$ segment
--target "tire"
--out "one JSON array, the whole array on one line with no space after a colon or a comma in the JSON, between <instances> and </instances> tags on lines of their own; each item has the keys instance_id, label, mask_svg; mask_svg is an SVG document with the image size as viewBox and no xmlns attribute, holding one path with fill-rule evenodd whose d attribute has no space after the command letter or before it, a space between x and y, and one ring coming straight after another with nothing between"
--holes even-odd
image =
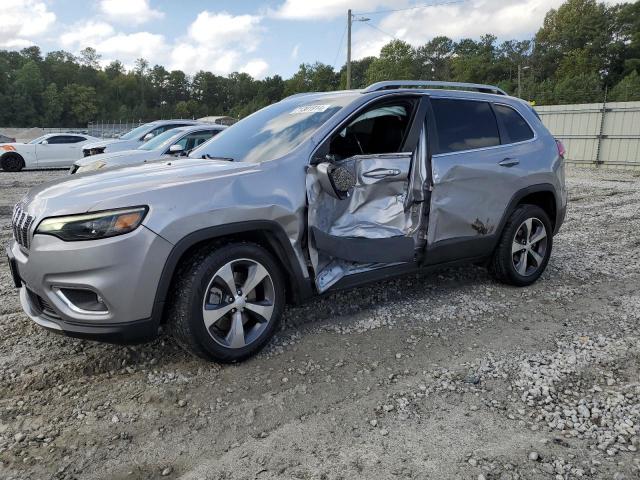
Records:
<instances>
[{"instance_id":1,"label":"tire","mask_svg":"<svg viewBox=\"0 0 640 480\"><path fill-rule=\"evenodd\" d=\"M538 206L525 204L518 206L509 218L503 232L490 264L490 271L498 281L515 286L527 286L533 284L543 273L548 263L552 249L553 239L553 232L550 219L545 211Z\"/></svg>"},{"instance_id":2,"label":"tire","mask_svg":"<svg viewBox=\"0 0 640 480\"><path fill-rule=\"evenodd\" d=\"M272 255L262 247L254 243L243 242L210 246L200 249L181 263L173 284L173 296L170 300L167 320L169 332L182 347L192 354L205 359L226 363L241 361L257 353L270 339L277 330L285 303L285 283L281 270ZM232 292L230 286L233 282L236 291ZM258 282L262 274L267 274ZM248 291L241 291L244 286Z\"/></svg>"},{"instance_id":3,"label":"tire","mask_svg":"<svg viewBox=\"0 0 640 480\"><path fill-rule=\"evenodd\" d=\"M7 172L17 172L21 171L24 167L24 163L23 158L19 155L14 153L10 153L2 157L0 164L3 170Z\"/></svg>"}]
</instances>

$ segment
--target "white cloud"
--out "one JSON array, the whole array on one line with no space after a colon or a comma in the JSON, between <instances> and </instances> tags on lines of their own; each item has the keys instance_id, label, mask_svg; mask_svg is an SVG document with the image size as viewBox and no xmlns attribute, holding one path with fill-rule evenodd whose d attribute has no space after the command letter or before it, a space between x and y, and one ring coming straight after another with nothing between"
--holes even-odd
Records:
<instances>
[{"instance_id":1,"label":"white cloud","mask_svg":"<svg viewBox=\"0 0 640 480\"><path fill-rule=\"evenodd\" d=\"M149 21L156 20L164 17L164 13L158 10L154 10L150 5L149 0L101 0L99 7L101 12L109 19L115 22L132 25L137 25L145 23Z\"/></svg>"},{"instance_id":2,"label":"white cloud","mask_svg":"<svg viewBox=\"0 0 640 480\"><path fill-rule=\"evenodd\" d=\"M224 45L241 42L246 50L254 50L258 42L259 25L261 18L257 16L249 15L244 15L234 16L225 12L217 13L213 13L206 11L199 13L196 19L190 26L188 30L188 34L191 40L201 44L209 44L211 48L217 48Z\"/></svg>"},{"instance_id":3,"label":"white cloud","mask_svg":"<svg viewBox=\"0 0 640 480\"><path fill-rule=\"evenodd\" d=\"M132 68L136 59L143 57L152 64L163 65L170 69L179 69L189 74L193 74L200 70L208 70L218 74L225 75L234 71L244 71L257 78L262 77L268 69L268 63L261 58L245 58L260 44L260 34L262 30L260 17L249 15L234 16L225 12L217 13L202 11L188 27L186 35L170 41L164 35L143 31L128 33L116 30L111 24L101 20L80 22L68 28L60 37L60 42L65 48L77 52L86 47L93 47L102 57L101 63L106 64L115 59L122 61L127 68Z\"/></svg>"},{"instance_id":4,"label":"white cloud","mask_svg":"<svg viewBox=\"0 0 640 480\"><path fill-rule=\"evenodd\" d=\"M183 70L189 73L194 73L200 70L209 70L215 73L224 75L236 71L245 71L253 76L259 77L266 72L268 65L263 59L254 59L243 64L242 60L245 55L254 51L260 43L260 35L263 29L260 25L262 18L254 15L233 15L226 12L213 13L208 11L201 11L188 29L187 35L179 40L172 49L170 56L170 68Z\"/></svg>"},{"instance_id":5,"label":"white cloud","mask_svg":"<svg viewBox=\"0 0 640 480\"><path fill-rule=\"evenodd\" d=\"M444 35L456 40L462 38L477 38L484 34L491 33L502 39L517 38L529 38L542 26L545 14L552 8L558 8L564 0L469 0L460 4L438 5L427 8L418 8L394 12L384 16L372 16L371 21L379 30L360 24L355 24L357 29L353 36L354 59L372 55L378 55L381 48L395 37L416 46L422 45L436 36ZM608 3L617 3L621 0L604 0ZM380 30L392 35L385 35Z\"/></svg>"},{"instance_id":6,"label":"white cloud","mask_svg":"<svg viewBox=\"0 0 640 480\"><path fill-rule=\"evenodd\" d=\"M136 60L141 57L146 59L152 64L157 63L164 64L169 48L163 35L142 31L127 33L118 32L108 23L101 21L90 21L75 24L60 36L60 41L63 46L76 52L86 47L93 47L102 57L102 63L106 64L113 60L120 60L130 69Z\"/></svg>"},{"instance_id":7,"label":"white cloud","mask_svg":"<svg viewBox=\"0 0 640 480\"><path fill-rule=\"evenodd\" d=\"M248 62L242 67L240 69L241 72L245 72L255 78L262 78L269 67L268 63L265 60L257 58L259 59L253 59Z\"/></svg>"},{"instance_id":8,"label":"white cloud","mask_svg":"<svg viewBox=\"0 0 640 480\"><path fill-rule=\"evenodd\" d=\"M400 8L407 6L408 2L405 0L326 0L320 1L298 0L285 0L283 4L274 11L270 12L272 16L285 19L330 19L342 16L346 18L348 9L352 9L353 12L366 11L375 11L381 7Z\"/></svg>"},{"instance_id":9,"label":"white cloud","mask_svg":"<svg viewBox=\"0 0 640 480\"><path fill-rule=\"evenodd\" d=\"M164 58L162 54L167 48L163 35L143 31L129 34L125 34L121 33L107 38L98 43L95 47L97 51L113 58L124 58L128 60L134 60L141 57L151 61L151 63L163 62Z\"/></svg>"},{"instance_id":10,"label":"white cloud","mask_svg":"<svg viewBox=\"0 0 640 480\"><path fill-rule=\"evenodd\" d=\"M47 32L55 22L56 16L53 12L49 11L46 3L42 1L30 0L12 0L8 2L4 1L0 2L0 10L2 17L0 21L0 48L6 48L13 49L25 47L34 44L34 38Z\"/></svg>"},{"instance_id":11,"label":"white cloud","mask_svg":"<svg viewBox=\"0 0 640 480\"><path fill-rule=\"evenodd\" d=\"M91 46L95 48L95 45L109 36L115 33L114 29L110 24L99 21L89 21L76 24L70 28L60 36L60 43L66 48L83 48L87 46Z\"/></svg>"},{"instance_id":12,"label":"white cloud","mask_svg":"<svg viewBox=\"0 0 640 480\"><path fill-rule=\"evenodd\" d=\"M300 47L300 44L296 44L292 50L291 54L291 58L295 60L298 58L299 51Z\"/></svg>"}]
</instances>

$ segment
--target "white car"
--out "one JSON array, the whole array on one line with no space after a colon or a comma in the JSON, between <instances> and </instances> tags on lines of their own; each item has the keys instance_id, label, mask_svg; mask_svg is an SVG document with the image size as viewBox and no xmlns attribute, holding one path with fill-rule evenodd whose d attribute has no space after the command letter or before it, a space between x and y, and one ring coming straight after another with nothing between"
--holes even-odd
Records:
<instances>
[{"instance_id":1,"label":"white car","mask_svg":"<svg viewBox=\"0 0 640 480\"><path fill-rule=\"evenodd\" d=\"M169 130L180 127L199 124L199 122L192 120L159 120L141 125L126 133L118 138L102 140L98 142L90 144L84 146L83 151L85 157L99 154L116 152L135 149L144 143L157 136Z\"/></svg>"},{"instance_id":2,"label":"white car","mask_svg":"<svg viewBox=\"0 0 640 480\"><path fill-rule=\"evenodd\" d=\"M26 168L58 168L69 167L76 160L83 157L82 147L87 144L95 142L101 139L84 134L66 133L53 133L41 136L27 143L20 143L16 142L0 144L0 166L4 171L16 172Z\"/></svg>"},{"instance_id":3,"label":"white car","mask_svg":"<svg viewBox=\"0 0 640 480\"><path fill-rule=\"evenodd\" d=\"M153 138L136 149L110 153L99 154L76 160L70 170L70 174L79 173L138 164L150 161L171 158L177 156L185 156L193 149L208 141L227 127L222 125L206 124L202 124L185 127L180 127L165 132Z\"/></svg>"}]
</instances>

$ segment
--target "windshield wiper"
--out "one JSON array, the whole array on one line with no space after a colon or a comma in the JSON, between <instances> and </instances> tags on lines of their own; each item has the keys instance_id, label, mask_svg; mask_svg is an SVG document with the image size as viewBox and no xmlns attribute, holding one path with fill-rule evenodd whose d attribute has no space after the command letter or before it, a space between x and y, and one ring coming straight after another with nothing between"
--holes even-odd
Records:
<instances>
[{"instance_id":1,"label":"windshield wiper","mask_svg":"<svg viewBox=\"0 0 640 480\"><path fill-rule=\"evenodd\" d=\"M204 159L221 160L225 161L229 161L233 162L234 160L233 158L229 157L218 157L212 156L208 154L203 154L201 158Z\"/></svg>"}]
</instances>

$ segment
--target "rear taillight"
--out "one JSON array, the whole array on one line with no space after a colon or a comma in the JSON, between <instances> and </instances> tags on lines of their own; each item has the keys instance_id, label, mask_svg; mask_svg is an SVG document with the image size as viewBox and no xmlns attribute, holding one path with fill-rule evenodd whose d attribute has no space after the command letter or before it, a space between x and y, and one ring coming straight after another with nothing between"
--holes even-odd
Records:
<instances>
[{"instance_id":1,"label":"rear taillight","mask_svg":"<svg viewBox=\"0 0 640 480\"><path fill-rule=\"evenodd\" d=\"M561 141L556 139L556 142L558 153L559 156L564 159L566 155L566 150L562 142Z\"/></svg>"}]
</instances>

